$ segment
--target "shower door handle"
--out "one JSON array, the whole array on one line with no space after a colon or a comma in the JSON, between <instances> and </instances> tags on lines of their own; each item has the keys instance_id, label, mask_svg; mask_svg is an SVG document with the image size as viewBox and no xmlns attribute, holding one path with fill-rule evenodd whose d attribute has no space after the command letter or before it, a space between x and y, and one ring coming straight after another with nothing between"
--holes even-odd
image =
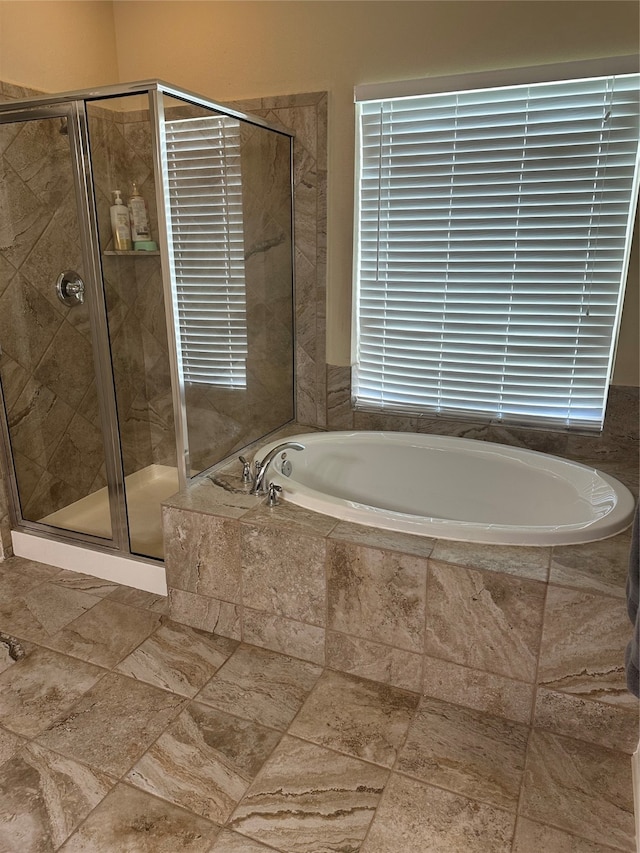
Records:
<instances>
[{"instance_id":1,"label":"shower door handle","mask_svg":"<svg viewBox=\"0 0 640 853\"><path fill-rule=\"evenodd\" d=\"M59 298L68 307L84 303L84 297L85 285L78 273L72 270L68 270L61 273L58 278L56 284L56 291Z\"/></svg>"}]
</instances>

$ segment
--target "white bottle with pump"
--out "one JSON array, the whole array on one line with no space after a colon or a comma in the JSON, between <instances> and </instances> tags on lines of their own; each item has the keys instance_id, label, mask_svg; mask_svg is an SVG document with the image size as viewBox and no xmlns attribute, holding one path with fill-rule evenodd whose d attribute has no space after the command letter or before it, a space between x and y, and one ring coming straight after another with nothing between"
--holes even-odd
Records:
<instances>
[{"instance_id":1,"label":"white bottle with pump","mask_svg":"<svg viewBox=\"0 0 640 853\"><path fill-rule=\"evenodd\" d=\"M145 243L151 240L150 230L146 204L137 187L135 180L132 184L132 193L128 203L130 218L131 238L136 249L136 243Z\"/></svg>"},{"instance_id":2,"label":"white bottle with pump","mask_svg":"<svg viewBox=\"0 0 640 853\"><path fill-rule=\"evenodd\" d=\"M128 251L132 249L132 244L129 217L129 210L122 200L120 189L113 192L114 198L114 203L110 209L111 225L113 237L114 247L116 251Z\"/></svg>"}]
</instances>

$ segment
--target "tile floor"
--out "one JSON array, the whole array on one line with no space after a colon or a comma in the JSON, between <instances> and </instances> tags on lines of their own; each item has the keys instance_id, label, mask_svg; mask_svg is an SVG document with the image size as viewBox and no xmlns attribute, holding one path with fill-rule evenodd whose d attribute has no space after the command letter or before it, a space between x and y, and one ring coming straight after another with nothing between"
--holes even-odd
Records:
<instances>
[{"instance_id":1,"label":"tile floor","mask_svg":"<svg viewBox=\"0 0 640 853\"><path fill-rule=\"evenodd\" d=\"M626 754L389 686L340 673L170 622L160 597L15 557L0 564L0 852L5 853L270 853L602 853L634 850L630 761Z\"/></svg>"}]
</instances>

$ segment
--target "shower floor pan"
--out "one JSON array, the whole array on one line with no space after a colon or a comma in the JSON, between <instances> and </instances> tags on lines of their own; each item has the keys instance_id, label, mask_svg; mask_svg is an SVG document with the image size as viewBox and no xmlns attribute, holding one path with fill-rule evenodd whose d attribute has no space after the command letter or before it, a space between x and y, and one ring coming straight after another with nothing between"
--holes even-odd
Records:
<instances>
[{"instance_id":1,"label":"shower floor pan","mask_svg":"<svg viewBox=\"0 0 640 853\"><path fill-rule=\"evenodd\" d=\"M179 490L177 468L154 464L125 477L128 516L132 553L163 559L162 517L161 502ZM111 536L108 490L104 487L88 496L40 519L43 522L64 529L75 530L106 538Z\"/></svg>"}]
</instances>

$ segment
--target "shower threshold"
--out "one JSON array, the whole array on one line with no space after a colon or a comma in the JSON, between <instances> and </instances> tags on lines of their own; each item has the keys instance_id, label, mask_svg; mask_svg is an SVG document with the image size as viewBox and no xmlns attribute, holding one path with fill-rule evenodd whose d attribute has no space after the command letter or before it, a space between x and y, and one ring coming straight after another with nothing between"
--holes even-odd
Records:
<instances>
[{"instance_id":1,"label":"shower threshold","mask_svg":"<svg viewBox=\"0 0 640 853\"><path fill-rule=\"evenodd\" d=\"M168 466L153 464L125 477L125 486L132 553L163 559L162 518L161 503L179 490L177 468ZM111 532L108 491L105 487L39 520L45 523L65 529L75 530L110 539Z\"/></svg>"},{"instance_id":2,"label":"shower threshold","mask_svg":"<svg viewBox=\"0 0 640 853\"><path fill-rule=\"evenodd\" d=\"M179 490L177 468L154 464L125 477L132 554L123 555L57 539L53 536L12 530L13 548L15 555L163 595L167 594L164 564L158 561L163 559L162 518L161 502ZM106 487L41 519L45 523L64 529L77 530L106 538L110 538L110 520L108 494Z\"/></svg>"}]
</instances>

